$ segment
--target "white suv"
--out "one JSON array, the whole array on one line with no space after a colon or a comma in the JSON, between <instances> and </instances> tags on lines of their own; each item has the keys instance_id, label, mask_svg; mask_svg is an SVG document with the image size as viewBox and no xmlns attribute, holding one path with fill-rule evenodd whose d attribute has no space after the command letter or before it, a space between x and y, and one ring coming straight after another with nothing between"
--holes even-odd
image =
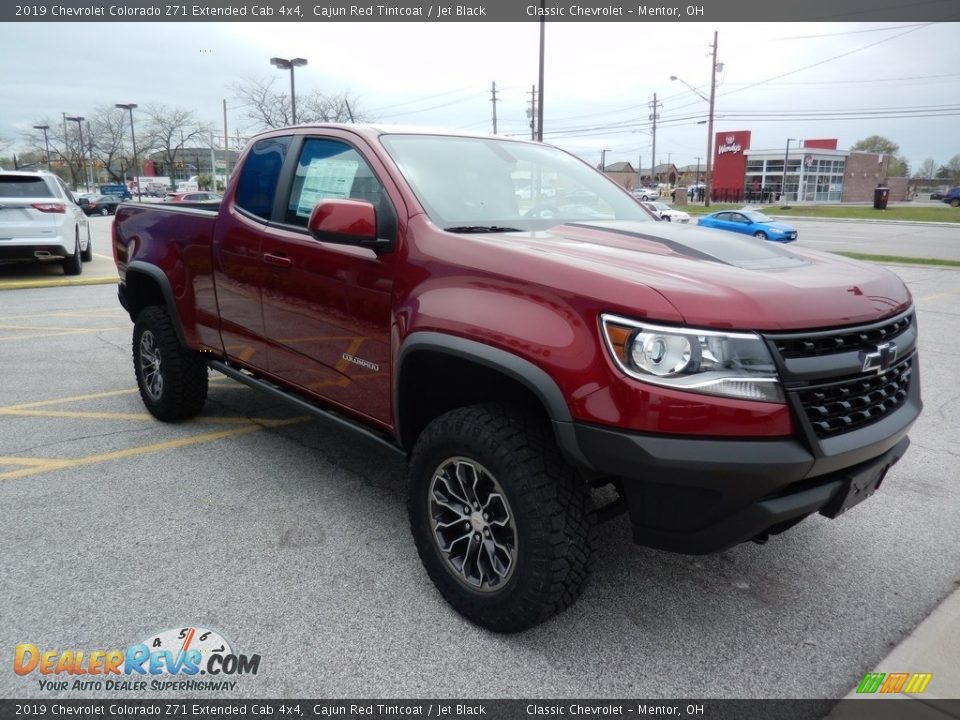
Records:
<instances>
[{"instance_id":1,"label":"white suv","mask_svg":"<svg viewBox=\"0 0 960 720\"><path fill-rule=\"evenodd\" d=\"M88 220L72 194L60 178L51 173L24 171L0 171L0 262L35 260L60 260L65 275L79 275L82 271L82 262L92 260L92 245Z\"/></svg>"}]
</instances>

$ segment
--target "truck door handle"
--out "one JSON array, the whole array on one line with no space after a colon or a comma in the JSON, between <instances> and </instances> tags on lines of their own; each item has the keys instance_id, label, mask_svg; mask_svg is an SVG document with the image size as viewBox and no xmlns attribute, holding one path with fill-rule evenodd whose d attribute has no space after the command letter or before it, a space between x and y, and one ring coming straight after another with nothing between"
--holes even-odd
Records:
<instances>
[{"instance_id":1,"label":"truck door handle","mask_svg":"<svg viewBox=\"0 0 960 720\"><path fill-rule=\"evenodd\" d=\"M285 255L273 253L265 253L263 256L263 261L267 264L282 267L288 267L292 266L292 260Z\"/></svg>"}]
</instances>

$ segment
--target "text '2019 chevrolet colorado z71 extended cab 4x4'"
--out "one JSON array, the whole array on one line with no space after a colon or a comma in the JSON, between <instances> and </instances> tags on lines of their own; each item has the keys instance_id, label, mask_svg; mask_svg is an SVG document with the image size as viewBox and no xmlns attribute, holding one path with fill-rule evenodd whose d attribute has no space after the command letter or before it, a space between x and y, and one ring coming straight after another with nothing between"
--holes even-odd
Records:
<instances>
[{"instance_id":1,"label":"text '2019 chevrolet colorado z71 extended cab 4x4'","mask_svg":"<svg viewBox=\"0 0 960 720\"><path fill-rule=\"evenodd\" d=\"M218 208L122 204L116 216L113 247L120 274L120 300L134 321L133 360L142 399L153 416L171 422L199 414L204 404L210 367L405 454L409 458L408 511L416 547L432 581L455 608L476 623L502 633L528 628L575 602L589 573L598 522L628 511L636 543L686 553L709 553L781 532L817 511L833 518L873 493L909 445L908 431L921 410L916 319L909 291L896 275L882 268L826 254L695 227L655 222L630 194L572 155L546 145L494 137L358 126L316 125L273 130L252 139ZM591 490L607 485L618 499L595 509Z\"/></svg>"}]
</instances>

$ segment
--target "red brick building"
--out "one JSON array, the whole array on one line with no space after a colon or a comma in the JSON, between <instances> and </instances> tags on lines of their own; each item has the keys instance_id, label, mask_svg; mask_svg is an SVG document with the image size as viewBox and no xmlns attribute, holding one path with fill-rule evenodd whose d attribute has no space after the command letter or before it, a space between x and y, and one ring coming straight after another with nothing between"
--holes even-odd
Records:
<instances>
[{"instance_id":1,"label":"red brick building","mask_svg":"<svg viewBox=\"0 0 960 720\"><path fill-rule=\"evenodd\" d=\"M837 149L837 139L809 139L791 143L779 149L754 149L750 147L752 133L748 130L718 132L715 136L712 179L712 199L718 202L773 202L778 201L820 203L872 202L874 189L879 185L890 187L890 200L906 200L908 183L906 178L889 178L888 173L890 156Z\"/></svg>"}]
</instances>

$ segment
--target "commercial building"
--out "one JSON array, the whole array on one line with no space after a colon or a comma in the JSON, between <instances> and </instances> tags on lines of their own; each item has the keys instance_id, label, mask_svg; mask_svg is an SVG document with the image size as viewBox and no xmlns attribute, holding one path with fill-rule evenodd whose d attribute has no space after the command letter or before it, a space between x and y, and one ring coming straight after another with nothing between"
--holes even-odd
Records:
<instances>
[{"instance_id":1,"label":"commercial building","mask_svg":"<svg viewBox=\"0 0 960 720\"><path fill-rule=\"evenodd\" d=\"M751 149L751 130L717 132L715 136L711 196L714 202L800 202L815 203L872 202L875 188L880 185L890 188L890 200L906 200L909 191L907 178L889 177L888 170L891 159L889 155L837 149L838 139L811 139L788 143L781 149Z\"/></svg>"}]
</instances>

